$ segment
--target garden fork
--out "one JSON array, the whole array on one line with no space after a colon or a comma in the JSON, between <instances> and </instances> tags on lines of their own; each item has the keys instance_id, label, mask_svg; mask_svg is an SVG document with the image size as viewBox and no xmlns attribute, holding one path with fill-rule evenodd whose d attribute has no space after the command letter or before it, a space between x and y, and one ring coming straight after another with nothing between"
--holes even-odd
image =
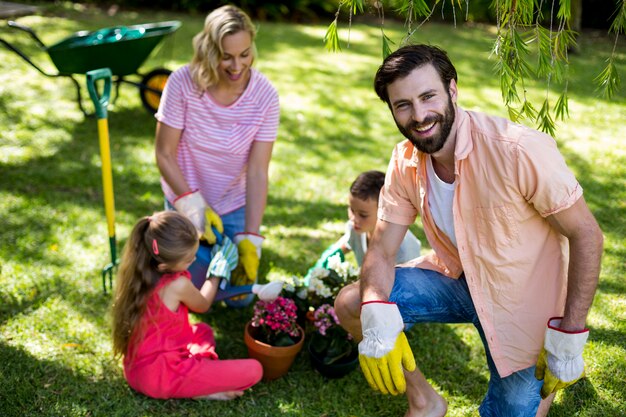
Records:
<instances>
[{"instance_id":1,"label":"garden fork","mask_svg":"<svg viewBox=\"0 0 626 417\"><path fill-rule=\"evenodd\" d=\"M107 276L108 278L109 289L112 290L113 272L119 261L117 257L115 229L115 216L113 186L111 163L109 137L107 115L107 106L109 102L111 87L111 80L112 74L110 68L103 68L90 71L86 73L87 88L95 107L95 112L97 117L99 141L102 166L102 180L105 212L107 220L111 262L103 267L102 274L103 292L107 294ZM97 80L104 80L103 95L99 96L96 84Z\"/></svg>"}]
</instances>

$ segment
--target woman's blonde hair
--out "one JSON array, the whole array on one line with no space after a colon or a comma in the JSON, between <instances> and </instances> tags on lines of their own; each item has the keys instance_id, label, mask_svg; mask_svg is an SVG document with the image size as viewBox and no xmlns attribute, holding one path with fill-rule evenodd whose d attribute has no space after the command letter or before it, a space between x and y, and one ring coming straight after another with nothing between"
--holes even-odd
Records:
<instances>
[{"instance_id":1,"label":"woman's blonde hair","mask_svg":"<svg viewBox=\"0 0 626 417\"><path fill-rule=\"evenodd\" d=\"M194 55L190 65L191 76L195 84L201 91L205 91L208 87L217 83L219 79L218 66L224 54L222 42L225 36L235 34L242 31L248 32L251 36L253 58L256 54L254 41L256 34L256 30L247 14L237 7L230 5L226 5L212 11L206 18L203 30L193 38Z\"/></svg>"},{"instance_id":2,"label":"woman's blonde hair","mask_svg":"<svg viewBox=\"0 0 626 417\"><path fill-rule=\"evenodd\" d=\"M127 355L130 338L141 337L143 329L136 329L141 317L145 310L148 298L159 279L162 273L158 268L159 264L174 265L195 249L198 243L197 233L193 224L185 216L173 211L157 212L151 216L142 218L136 223L124 248L115 286L114 300L111 308L113 333L113 351L115 356Z\"/></svg>"}]
</instances>

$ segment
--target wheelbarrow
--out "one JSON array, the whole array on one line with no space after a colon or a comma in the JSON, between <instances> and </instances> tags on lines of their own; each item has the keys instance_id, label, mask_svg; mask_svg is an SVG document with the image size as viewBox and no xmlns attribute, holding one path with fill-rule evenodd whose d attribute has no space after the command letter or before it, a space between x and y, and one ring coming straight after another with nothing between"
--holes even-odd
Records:
<instances>
[{"instance_id":1,"label":"wheelbarrow","mask_svg":"<svg viewBox=\"0 0 626 417\"><path fill-rule=\"evenodd\" d=\"M102 68L110 68L115 89L114 103L122 83L130 84L138 88L143 106L152 114L157 111L163 89L171 71L165 68L157 68L145 74L140 74L138 70L159 43L168 35L176 31L182 24L178 21L169 21L128 26L116 26L93 31L81 31L51 46L46 46L31 28L10 20L8 26L28 33L38 46L47 53L59 72L55 74L47 73L37 65L22 51L4 39L0 38L0 43L17 54L40 73L49 77L66 77L71 79L76 89L78 104L84 115L90 116L83 107L80 83L74 78L74 74L83 75L91 70ZM128 80L126 76L135 76L139 81Z\"/></svg>"}]
</instances>

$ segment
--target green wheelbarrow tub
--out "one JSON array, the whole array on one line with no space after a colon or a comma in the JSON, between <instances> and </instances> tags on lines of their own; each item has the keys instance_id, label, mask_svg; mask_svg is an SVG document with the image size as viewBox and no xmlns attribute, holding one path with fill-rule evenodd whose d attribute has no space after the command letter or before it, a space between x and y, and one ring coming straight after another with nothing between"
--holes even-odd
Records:
<instances>
[{"instance_id":1,"label":"green wheelbarrow tub","mask_svg":"<svg viewBox=\"0 0 626 417\"><path fill-rule=\"evenodd\" d=\"M101 29L93 32L82 31L47 48L47 52L61 75L75 74L83 74L91 70L106 67L110 68L113 75L120 76L135 74L153 50L161 41L164 37L177 30L182 24L178 21L169 21L165 22L153 23L129 26L119 26Z\"/></svg>"}]
</instances>

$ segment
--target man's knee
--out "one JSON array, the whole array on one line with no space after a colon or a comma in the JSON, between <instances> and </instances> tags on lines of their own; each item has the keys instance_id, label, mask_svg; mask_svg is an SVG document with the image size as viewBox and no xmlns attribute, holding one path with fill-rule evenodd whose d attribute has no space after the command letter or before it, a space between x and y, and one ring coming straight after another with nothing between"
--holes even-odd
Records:
<instances>
[{"instance_id":1,"label":"man's knee","mask_svg":"<svg viewBox=\"0 0 626 417\"><path fill-rule=\"evenodd\" d=\"M519 371L503 379L496 375L492 375L487 394L479 409L481 416L513 416L534 417L539 407L541 398L540 393L542 382L537 380L534 375L534 366L526 369Z\"/></svg>"},{"instance_id":2,"label":"man's knee","mask_svg":"<svg viewBox=\"0 0 626 417\"><path fill-rule=\"evenodd\" d=\"M342 317L348 319L358 319L360 310L360 302L359 283L357 282L348 285L341 289L336 298L334 305L335 310L341 321Z\"/></svg>"}]
</instances>

